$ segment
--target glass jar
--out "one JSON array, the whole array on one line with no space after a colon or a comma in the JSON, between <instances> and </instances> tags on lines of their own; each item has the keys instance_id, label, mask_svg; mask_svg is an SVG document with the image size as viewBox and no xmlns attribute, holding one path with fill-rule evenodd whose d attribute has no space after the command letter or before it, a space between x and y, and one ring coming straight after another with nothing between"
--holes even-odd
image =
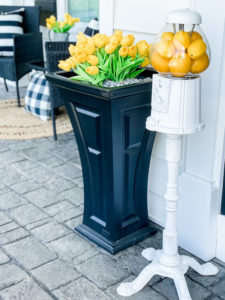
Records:
<instances>
[{"instance_id":1,"label":"glass jar","mask_svg":"<svg viewBox=\"0 0 225 300\"><path fill-rule=\"evenodd\" d=\"M187 9L170 12L167 16L167 22L155 39L150 50L150 61L153 68L160 73L168 76L181 77L195 76L207 69L210 63L210 48L207 40L203 32L200 27L201 19L201 15L194 11Z\"/></svg>"}]
</instances>

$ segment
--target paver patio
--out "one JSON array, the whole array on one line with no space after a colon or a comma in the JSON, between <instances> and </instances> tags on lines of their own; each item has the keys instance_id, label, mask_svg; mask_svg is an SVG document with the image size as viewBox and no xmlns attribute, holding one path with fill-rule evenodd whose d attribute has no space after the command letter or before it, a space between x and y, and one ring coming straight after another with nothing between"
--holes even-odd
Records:
<instances>
[{"instance_id":1,"label":"paver patio","mask_svg":"<svg viewBox=\"0 0 225 300\"><path fill-rule=\"evenodd\" d=\"M120 297L116 292L117 285L123 281L131 281L148 263L141 255L142 250L147 247L161 247L161 232L113 256L82 238L74 231L74 227L81 222L83 209L83 193L82 172L77 147L73 134L58 135L58 141L53 141L52 137L22 141L6 141L0 140L0 299L37 300L61 299L66 300L87 300L126 299L145 300L149 299L160 300L167 299L174 300L178 299L174 286L171 280L155 276L140 293L129 298ZM214 263L219 267L220 273L216 276L202 277L193 271L189 270L188 275L188 284L193 300L208 300L225 299L225 264L215 259ZM9 94L5 93L3 85L0 85L0 99L15 99L14 88L10 88ZM185 252L182 248L180 252Z\"/></svg>"}]
</instances>

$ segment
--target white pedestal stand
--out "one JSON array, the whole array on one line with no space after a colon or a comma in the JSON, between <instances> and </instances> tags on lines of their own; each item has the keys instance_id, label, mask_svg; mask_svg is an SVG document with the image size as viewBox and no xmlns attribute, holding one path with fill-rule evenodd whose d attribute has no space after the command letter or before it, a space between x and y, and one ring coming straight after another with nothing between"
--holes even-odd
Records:
<instances>
[{"instance_id":1,"label":"white pedestal stand","mask_svg":"<svg viewBox=\"0 0 225 300\"><path fill-rule=\"evenodd\" d=\"M176 119L172 112L176 94L179 101L175 107L180 106L182 113L185 105L189 105L191 101L186 102L183 96L183 101L179 97L183 92L186 87L181 85L186 85L184 80L173 80L166 78L167 83L166 90L170 89L170 94L174 96L170 99L164 99L165 94L165 89L159 91L159 87L164 86L162 81L164 81L160 75L154 75L153 84L152 112L151 116L147 122L147 128L159 131L166 133L166 122L170 121L177 122L177 129L167 127L167 131L172 133L167 133L166 137L166 158L168 166L168 177L167 188L165 196L166 202L166 211L167 211L165 228L163 232L163 246L162 250L157 250L150 248L143 250L142 255L149 261L153 262L145 267L134 281L127 283L123 283L118 287L117 292L122 296L130 296L141 290L150 280L155 274L173 279L179 296L179 300L191 300L191 298L184 275L190 267L202 275L214 275L218 273L218 269L212 263L207 263L200 265L194 258L184 255L178 255L178 242L176 225L177 211L177 205L179 197L178 190L178 175L181 152L181 133L192 133L201 128L200 123L200 119L193 122L194 128L185 128L184 120L181 121L180 116ZM193 102L196 107L200 104L200 97L198 94L196 98ZM189 82L193 81L193 85L197 84L199 88L200 78L194 78L193 80L189 80ZM176 86L175 94L173 95L174 81ZM160 111L160 103L162 104L163 110ZM168 116L165 118L165 113ZM180 91L178 87L180 85Z\"/></svg>"}]
</instances>

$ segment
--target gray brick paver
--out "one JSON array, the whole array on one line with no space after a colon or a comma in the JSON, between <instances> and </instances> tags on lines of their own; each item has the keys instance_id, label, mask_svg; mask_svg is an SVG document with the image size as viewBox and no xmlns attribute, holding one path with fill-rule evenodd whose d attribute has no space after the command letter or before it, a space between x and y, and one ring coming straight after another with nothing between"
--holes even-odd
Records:
<instances>
[{"instance_id":1,"label":"gray brick paver","mask_svg":"<svg viewBox=\"0 0 225 300\"><path fill-rule=\"evenodd\" d=\"M8 253L13 257L22 265L27 269L29 270L35 268L56 258L56 255L45 246L32 237L28 237L3 247L6 251Z\"/></svg>"},{"instance_id":2,"label":"gray brick paver","mask_svg":"<svg viewBox=\"0 0 225 300\"><path fill-rule=\"evenodd\" d=\"M0 209L5 210L12 209L27 203L27 200L18 194L13 191L12 191L5 193L1 195L0 196Z\"/></svg>"},{"instance_id":3,"label":"gray brick paver","mask_svg":"<svg viewBox=\"0 0 225 300\"><path fill-rule=\"evenodd\" d=\"M56 222L52 222L38 227L32 230L32 234L33 234L39 238L42 242L46 243L52 241L68 234L72 232L65 227L61 225Z\"/></svg>"},{"instance_id":4,"label":"gray brick paver","mask_svg":"<svg viewBox=\"0 0 225 300\"><path fill-rule=\"evenodd\" d=\"M0 244L1 246L18 240L25 237L29 236L29 232L28 232L22 228L17 228L15 229L10 231L2 234L0 236Z\"/></svg>"},{"instance_id":5,"label":"gray brick paver","mask_svg":"<svg viewBox=\"0 0 225 300\"><path fill-rule=\"evenodd\" d=\"M72 281L80 277L80 274L67 264L61 260L57 260L59 259L53 261L39 267L32 271L31 270L32 275L45 285L50 290L51 290L55 289Z\"/></svg>"},{"instance_id":6,"label":"gray brick paver","mask_svg":"<svg viewBox=\"0 0 225 300\"><path fill-rule=\"evenodd\" d=\"M0 290L9 286L26 278L27 278L27 274L21 269L17 266L9 263L8 264L0 265Z\"/></svg>"},{"instance_id":7,"label":"gray brick paver","mask_svg":"<svg viewBox=\"0 0 225 300\"><path fill-rule=\"evenodd\" d=\"M93 282L101 288L104 289L116 284L117 283L122 281L123 279L128 277L128 276L132 274L129 272L119 264L112 258L108 256L101 254L99 255L94 257L87 260L83 263L77 266L77 269L80 273L85 275L89 280Z\"/></svg>"},{"instance_id":8,"label":"gray brick paver","mask_svg":"<svg viewBox=\"0 0 225 300\"><path fill-rule=\"evenodd\" d=\"M1 249L0 251L0 265L3 264L7 263L10 259Z\"/></svg>"},{"instance_id":9,"label":"gray brick paver","mask_svg":"<svg viewBox=\"0 0 225 300\"><path fill-rule=\"evenodd\" d=\"M9 216L10 216L13 218L22 226L26 225L30 223L44 219L48 217L48 215L43 212L32 204L28 203L30 204L23 205L19 207L12 209L8 212Z\"/></svg>"},{"instance_id":10,"label":"gray brick paver","mask_svg":"<svg viewBox=\"0 0 225 300\"><path fill-rule=\"evenodd\" d=\"M57 299L62 300L108 300L112 298L106 295L93 284L85 278L80 278L65 286L65 287L56 290L53 292Z\"/></svg>"},{"instance_id":11,"label":"gray brick paver","mask_svg":"<svg viewBox=\"0 0 225 300\"><path fill-rule=\"evenodd\" d=\"M48 294L36 283L30 278L27 278L21 282L6 289L0 292L0 296L1 296L3 300L50 300L55 299Z\"/></svg>"},{"instance_id":12,"label":"gray brick paver","mask_svg":"<svg viewBox=\"0 0 225 300\"><path fill-rule=\"evenodd\" d=\"M28 200L41 208L48 206L56 202L57 194L54 192L49 190L42 186L38 189L24 194L24 197Z\"/></svg>"},{"instance_id":13,"label":"gray brick paver","mask_svg":"<svg viewBox=\"0 0 225 300\"><path fill-rule=\"evenodd\" d=\"M60 193L57 198L59 200L67 200L71 202L73 204L77 206L83 204L84 200L84 192L82 188L80 187L75 187L74 185L74 187L65 191Z\"/></svg>"}]
</instances>

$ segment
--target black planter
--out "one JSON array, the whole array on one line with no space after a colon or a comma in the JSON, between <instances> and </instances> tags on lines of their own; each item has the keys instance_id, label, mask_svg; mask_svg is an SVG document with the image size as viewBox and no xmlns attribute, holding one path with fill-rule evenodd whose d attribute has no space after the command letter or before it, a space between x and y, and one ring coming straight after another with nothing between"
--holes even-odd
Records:
<instances>
[{"instance_id":1,"label":"black planter","mask_svg":"<svg viewBox=\"0 0 225 300\"><path fill-rule=\"evenodd\" d=\"M151 86L151 79L142 83L111 89L98 87L83 83L76 82L68 79L74 73L64 72L59 72L46 75L49 81L59 87L60 91L65 103L73 128L78 146L82 165L84 185L84 210L83 223L75 228L79 233L113 254L153 234L156 230L149 224L147 208L147 183L150 159L155 133L145 130L145 121L150 112ZM151 76L146 70L144 75Z\"/></svg>"}]
</instances>

